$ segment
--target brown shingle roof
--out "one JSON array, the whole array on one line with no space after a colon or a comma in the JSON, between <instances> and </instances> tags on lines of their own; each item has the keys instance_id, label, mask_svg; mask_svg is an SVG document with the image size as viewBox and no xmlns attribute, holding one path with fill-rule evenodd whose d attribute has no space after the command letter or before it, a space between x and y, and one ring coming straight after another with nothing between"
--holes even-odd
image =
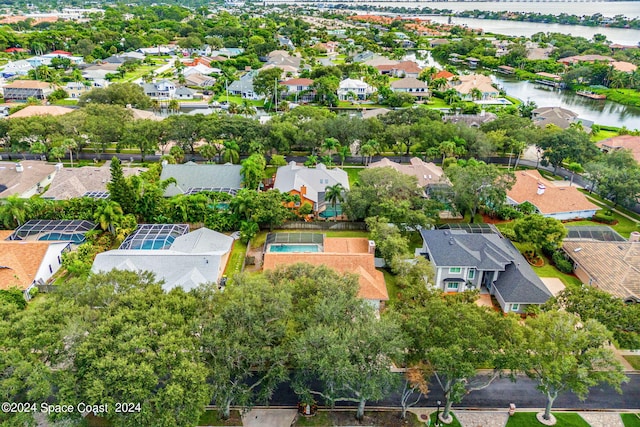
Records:
<instances>
[{"instance_id":1,"label":"brown shingle roof","mask_svg":"<svg viewBox=\"0 0 640 427\"><path fill-rule=\"evenodd\" d=\"M410 165L397 163L392 161L387 158L384 158L377 162L372 163L368 165L369 168L384 167L391 167L399 172L408 175L416 176L419 187L424 187L430 184L440 182L443 178L443 170L438 166L430 162L424 162L419 158L415 157L410 160Z\"/></svg>"},{"instance_id":2,"label":"brown shingle roof","mask_svg":"<svg viewBox=\"0 0 640 427\"><path fill-rule=\"evenodd\" d=\"M57 106L47 106L31 105L10 115L9 118L19 118L48 115L55 116L65 115L74 111L74 109L65 107Z\"/></svg>"},{"instance_id":3,"label":"brown shingle roof","mask_svg":"<svg viewBox=\"0 0 640 427\"><path fill-rule=\"evenodd\" d=\"M0 289L8 289L12 287L17 287L22 290L26 290L31 285L35 279L39 268L49 247L49 243L41 242L13 242L2 241L0 244Z\"/></svg>"},{"instance_id":4,"label":"brown shingle roof","mask_svg":"<svg viewBox=\"0 0 640 427\"><path fill-rule=\"evenodd\" d=\"M640 242L614 242L565 240L563 247L567 254L594 280L590 284L617 297L625 299L630 298L640 300Z\"/></svg>"},{"instance_id":5,"label":"brown shingle roof","mask_svg":"<svg viewBox=\"0 0 640 427\"><path fill-rule=\"evenodd\" d=\"M0 198L8 197L13 194L21 195L31 189L50 175L55 173L55 166L39 161L26 160L19 163L23 166L23 172L17 172L16 167L17 163L9 162L0 162Z\"/></svg>"},{"instance_id":6,"label":"brown shingle roof","mask_svg":"<svg viewBox=\"0 0 640 427\"><path fill-rule=\"evenodd\" d=\"M16 80L11 83L4 86L6 88L25 88L30 89L34 88L47 89L51 87L50 83L32 80Z\"/></svg>"},{"instance_id":7,"label":"brown shingle roof","mask_svg":"<svg viewBox=\"0 0 640 427\"><path fill-rule=\"evenodd\" d=\"M599 210L598 206L592 203L575 187L558 187L551 182L543 178L537 170L516 171L516 180L512 189L507 192L507 196L518 204L528 201L537 207L540 213L544 215L565 212L573 212L593 210ZM545 189L543 194L537 194L539 184L543 184Z\"/></svg>"},{"instance_id":8,"label":"brown shingle roof","mask_svg":"<svg viewBox=\"0 0 640 427\"><path fill-rule=\"evenodd\" d=\"M270 270L282 265L290 265L298 263L307 263L313 265L324 265L341 273L350 273L358 275L360 287L358 296L364 299L373 300L389 300L383 273L375 269L373 254L368 254L368 238L324 238L324 252L310 253L275 253L269 252L265 253L263 266L264 270Z\"/></svg>"}]
</instances>

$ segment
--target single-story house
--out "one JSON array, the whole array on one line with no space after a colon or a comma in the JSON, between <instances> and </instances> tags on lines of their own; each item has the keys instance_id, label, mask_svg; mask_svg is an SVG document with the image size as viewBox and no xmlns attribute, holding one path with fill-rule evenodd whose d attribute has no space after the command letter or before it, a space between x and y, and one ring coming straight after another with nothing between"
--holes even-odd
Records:
<instances>
[{"instance_id":1,"label":"single-story house","mask_svg":"<svg viewBox=\"0 0 640 427\"><path fill-rule=\"evenodd\" d=\"M26 160L17 163L11 162L0 162L0 198L5 198L15 194L22 198L29 198L34 195L39 194L52 182L57 170L55 166L41 161Z\"/></svg>"},{"instance_id":2,"label":"single-story house","mask_svg":"<svg viewBox=\"0 0 640 427\"><path fill-rule=\"evenodd\" d=\"M273 188L282 192L300 196L300 205L308 202L312 204L314 212L320 213L326 209L328 204L325 200L325 194L326 188L340 183L345 190L350 190L347 172L339 168L329 169L323 164L318 164L316 168L310 168L298 165L292 161L287 165L279 167L277 171ZM296 208L299 206L291 201L290 208Z\"/></svg>"},{"instance_id":3,"label":"single-story house","mask_svg":"<svg viewBox=\"0 0 640 427\"><path fill-rule=\"evenodd\" d=\"M587 55L579 55L560 58L557 62L561 63L565 65L573 65L582 62L592 63L597 62L611 62L615 60L612 57L595 54L589 54Z\"/></svg>"},{"instance_id":4,"label":"single-story house","mask_svg":"<svg viewBox=\"0 0 640 427\"><path fill-rule=\"evenodd\" d=\"M561 220L580 218L592 218L600 207L589 201L575 186L558 186L542 177L536 169L515 172L516 179L512 188L507 191L507 204L516 205L526 202L533 204L541 215Z\"/></svg>"},{"instance_id":5,"label":"single-story house","mask_svg":"<svg viewBox=\"0 0 640 427\"><path fill-rule=\"evenodd\" d=\"M362 80L348 78L339 82L339 87L337 91L339 99L343 101L348 100L364 100L370 95L374 93L375 89L367 83Z\"/></svg>"},{"instance_id":6,"label":"single-story house","mask_svg":"<svg viewBox=\"0 0 640 427\"><path fill-rule=\"evenodd\" d=\"M324 237L316 252L280 252L272 251L271 245L279 246L278 242L267 245L264 256L263 270L273 270L282 265L291 265L299 263L305 263L317 266L322 265L335 270L340 273L348 273L357 275L360 286L358 296L368 302L378 310L383 302L389 299L383 273L375 268L374 257L375 243L365 238L330 238Z\"/></svg>"},{"instance_id":7,"label":"single-story house","mask_svg":"<svg viewBox=\"0 0 640 427\"><path fill-rule=\"evenodd\" d=\"M20 76L24 76L28 74L29 70L33 69L32 65L28 61L24 60L19 60L15 61L11 61L7 63L4 67L2 72L4 77L6 78L18 75Z\"/></svg>"},{"instance_id":8,"label":"single-story house","mask_svg":"<svg viewBox=\"0 0 640 427\"><path fill-rule=\"evenodd\" d=\"M391 82L390 87L393 92L402 93L408 93L419 99L427 98L429 95L429 90L428 85L424 82L415 78L411 77L407 77Z\"/></svg>"},{"instance_id":9,"label":"single-story house","mask_svg":"<svg viewBox=\"0 0 640 427\"><path fill-rule=\"evenodd\" d=\"M120 249L104 252L97 255L92 266L92 273L107 272L112 270L143 271L149 271L155 274L156 279L164 282L162 286L166 292L176 287L181 287L186 291L193 289L200 285L207 283L220 283L233 245L233 238L206 228L201 228L195 231L176 237L167 249Z\"/></svg>"},{"instance_id":10,"label":"single-story house","mask_svg":"<svg viewBox=\"0 0 640 427\"><path fill-rule=\"evenodd\" d=\"M44 285L60 268L62 261L62 254L70 249L70 242L18 241L1 240L0 245L0 289L5 290L15 287L23 292L25 299L30 300L30 290L39 284Z\"/></svg>"},{"instance_id":11,"label":"single-story house","mask_svg":"<svg viewBox=\"0 0 640 427\"><path fill-rule=\"evenodd\" d=\"M176 179L176 184L171 184L165 189L164 197L171 197L180 194L190 194L200 191L215 191L226 192L232 194L236 194L242 186L241 166L230 164L199 164L192 162L188 162L184 164L163 164L160 180L165 180L171 178Z\"/></svg>"},{"instance_id":12,"label":"single-story house","mask_svg":"<svg viewBox=\"0 0 640 427\"><path fill-rule=\"evenodd\" d=\"M483 109L480 114L462 114L446 115L443 117L443 121L457 124L458 123L463 123L470 127L474 127L479 128L482 124L487 123L493 121L497 119L497 115L491 112L487 113Z\"/></svg>"},{"instance_id":13,"label":"single-story house","mask_svg":"<svg viewBox=\"0 0 640 427\"><path fill-rule=\"evenodd\" d=\"M65 200L82 197L101 197L108 195L107 184L111 180L110 165L110 161L108 161L102 166L87 166L76 168L60 168L54 177L48 189L42 196L44 198L58 200ZM129 176L136 175L146 170L145 168L139 168L123 167L122 169L125 176Z\"/></svg>"},{"instance_id":14,"label":"single-story house","mask_svg":"<svg viewBox=\"0 0 640 427\"><path fill-rule=\"evenodd\" d=\"M418 186L423 189L432 184L441 183L446 180L442 168L430 162L425 162L417 157L411 158L409 164L403 164L391 161L386 157L377 162L371 163L367 166L371 168L390 167L406 175L415 176L418 182Z\"/></svg>"},{"instance_id":15,"label":"single-story house","mask_svg":"<svg viewBox=\"0 0 640 427\"><path fill-rule=\"evenodd\" d=\"M524 258L509 240L496 233L476 233L459 230L440 229L432 230L421 229L423 245L419 253L431 262L435 273L432 286L445 292L452 293L475 289L494 295L503 312L526 313L528 306L544 304L552 295Z\"/></svg>"},{"instance_id":16,"label":"single-story house","mask_svg":"<svg viewBox=\"0 0 640 427\"><path fill-rule=\"evenodd\" d=\"M640 136L628 135L619 135L597 142L596 144L603 152L610 152L614 150L629 150L637 162L640 163Z\"/></svg>"},{"instance_id":17,"label":"single-story house","mask_svg":"<svg viewBox=\"0 0 640 427\"><path fill-rule=\"evenodd\" d=\"M193 90L187 87L182 86L177 88L176 89L174 93L174 99L183 100L191 100L195 98L197 93Z\"/></svg>"},{"instance_id":18,"label":"single-story house","mask_svg":"<svg viewBox=\"0 0 640 427\"><path fill-rule=\"evenodd\" d=\"M481 94L481 99L485 100L499 96L499 90L494 87L490 77L478 74L473 74L469 75L461 75L451 78L448 82L448 88L454 89L462 99L470 100L475 89L479 90Z\"/></svg>"},{"instance_id":19,"label":"single-story house","mask_svg":"<svg viewBox=\"0 0 640 427\"><path fill-rule=\"evenodd\" d=\"M563 249L573 263L576 276L584 283L604 291L629 303L640 303L640 244L637 240L638 234L630 236L633 241L623 242L614 242L575 240L566 239L563 243Z\"/></svg>"},{"instance_id":20,"label":"single-story house","mask_svg":"<svg viewBox=\"0 0 640 427\"><path fill-rule=\"evenodd\" d=\"M9 118L23 118L28 117L49 115L52 116L58 116L68 114L76 110L75 109L66 107L49 105L30 105L10 115Z\"/></svg>"},{"instance_id":21,"label":"single-story house","mask_svg":"<svg viewBox=\"0 0 640 427\"><path fill-rule=\"evenodd\" d=\"M548 125L552 124L562 129L568 129L572 123L577 123L581 120L578 119L578 114L570 110L560 107L541 107L532 111L532 121L539 127L544 128Z\"/></svg>"},{"instance_id":22,"label":"single-story house","mask_svg":"<svg viewBox=\"0 0 640 427\"><path fill-rule=\"evenodd\" d=\"M193 86L202 88L207 87L213 86L217 80L215 78L211 77L198 73L193 73L185 77L185 83L189 86Z\"/></svg>"}]
</instances>

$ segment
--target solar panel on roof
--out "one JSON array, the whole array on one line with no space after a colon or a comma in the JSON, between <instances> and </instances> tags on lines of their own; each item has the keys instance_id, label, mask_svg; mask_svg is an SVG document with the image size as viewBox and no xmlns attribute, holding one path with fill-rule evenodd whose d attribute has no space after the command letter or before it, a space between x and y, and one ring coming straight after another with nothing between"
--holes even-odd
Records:
<instances>
[{"instance_id":1,"label":"solar panel on roof","mask_svg":"<svg viewBox=\"0 0 640 427\"><path fill-rule=\"evenodd\" d=\"M89 191L85 193L84 193L82 197L87 197L95 199L106 199L110 196L108 191Z\"/></svg>"},{"instance_id":2,"label":"solar panel on roof","mask_svg":"<svg viewBox=\"0 0 640 427\"><path fill-rule=\"evenodd\" d=\"M215 192L226 193L232 195L236 195L239 190L235 188L215 187L191 187L186 190L184 195L191 195L196 194L202 192Z\"/></svg>"}]
</instances>

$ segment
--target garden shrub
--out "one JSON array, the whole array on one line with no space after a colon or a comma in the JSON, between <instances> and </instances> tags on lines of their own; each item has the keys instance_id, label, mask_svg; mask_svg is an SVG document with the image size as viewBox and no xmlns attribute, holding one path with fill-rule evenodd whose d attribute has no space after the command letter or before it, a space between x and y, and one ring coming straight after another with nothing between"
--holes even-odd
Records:
<instances>
[{"instance_id":1,"label":"garden shrub","mask_svg":"<svg viewBox=\"0 0 640 427\"><path fill-rule=\"evenodd\" d=\"M596 212L596 214L592 217L593 221L599 222L602 223L611 224L615 222L615 219L613 215L605 213L606 212Z\"/></svg>"},{"instance_id":2,"label":"garden shrub","mask_svg":"<svg viewBox=\"0 0 640 427\"><path fill-rule=\"evenodd\" d=\"M571 262L566 259L562 251L555 251L553 254L552 259L557 269L563 273L568 274L573 273L573 266Z\"/></svg>"}]
</instances>

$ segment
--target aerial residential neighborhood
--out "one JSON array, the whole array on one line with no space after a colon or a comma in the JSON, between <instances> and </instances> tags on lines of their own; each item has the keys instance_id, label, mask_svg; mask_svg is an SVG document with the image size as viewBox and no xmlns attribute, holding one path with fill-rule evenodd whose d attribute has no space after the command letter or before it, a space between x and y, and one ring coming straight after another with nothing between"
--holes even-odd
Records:
<instances>
[{"instance_id":1,"label":"aerial residential neighborhood","mask_svg":"<svg viewBox=\"0 0 640 427\"><path fill-rule=\"evenodd\" d=\"M165 426L559 426L640 426L640 46L640 24L626 2L615 2L620 14L587 12L601 3L582 2L580 16L563 0L535 4L554 13L530 13L515 2L499 3L500 14L479 1L474 12L462 2L366 3L265 1L59 2L0 2L0 398L0 425Z\"/></svg>"}]
</instances>

